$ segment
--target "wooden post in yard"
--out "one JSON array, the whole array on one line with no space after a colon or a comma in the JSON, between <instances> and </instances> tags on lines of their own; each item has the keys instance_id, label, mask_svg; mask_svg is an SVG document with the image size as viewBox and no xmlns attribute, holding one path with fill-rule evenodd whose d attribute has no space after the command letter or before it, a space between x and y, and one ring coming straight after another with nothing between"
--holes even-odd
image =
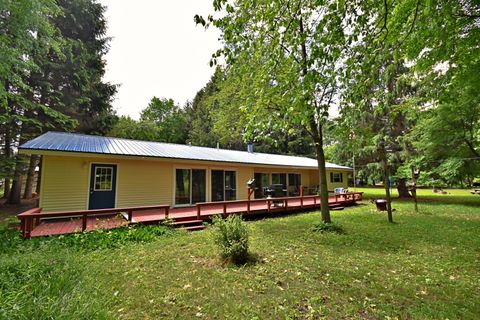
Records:
<instances>
[{"instance_id":1,"label":"wooden post in yard","mask_svg":"<svg viewBox=\"0 0 480 320\"><path fill-rule=\"evenodd\" d=\"M227 217L227 213L226 208L227 206L225 202L223 204L223 214L225 219Z\"/></svg>"},{"instance_id":2,"label":"wooden post in yard","mask_svg":"<svg viewBox=\"0 0 480 320\"><path fill-rule=\"evenodd\" d=\"M128 217L128 221L131 222L132 222L133 216L133 211L131 210L130 209L127 213Z\"/></svg>"},{"instance_id":3,"label":"wooden post in yard","mask_svg":"<svg viewBox=\"0 0 480 320\"><path fill-rule=\"evenodd\" d=\"M271 209L271 203L270 199L267 199L267 205L268 213L270 213Z\"/></svg>"},{"instance_id":4,"label":"wooden post in yard","mask_svg":"<svg viewBox=\"0 0 480 320\"><path fill-rule=\"evenodd\" d=\"M201 214L201 207L198 203L196 206L197 206L197 220L200 220Z\"/></svg>"},{"instance_id":5,"label":"wooden post in yard","mask_svg":"<svg viewBox=\"0 0 480 320\"><path fill-rule=\"evenodd\" d=\"M168 219L169 213L169 207L165 207L165 219Z\"/></svg>"}]
</instances>

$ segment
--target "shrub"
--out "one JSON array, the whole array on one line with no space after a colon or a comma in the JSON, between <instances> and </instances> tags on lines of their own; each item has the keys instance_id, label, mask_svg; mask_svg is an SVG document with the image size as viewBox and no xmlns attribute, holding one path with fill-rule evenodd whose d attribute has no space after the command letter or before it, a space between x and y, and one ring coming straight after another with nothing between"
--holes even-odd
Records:
<instances>
[{"instance_id":1,"label":"shrub","mask_svg":"<svg viewBox=\"0 0 480 320\"><path fill-rule=\"evenodd\" d=\"M322 233L331 233L344 234L345 232L342 226L338 224L332 223L326 223L322 221L323 222L318 223L314 225L314 231Z\"/></svg>"},{"instance_id":2,"label":"shrub","mask_svg":"<svg viewBox=\"0 0 480 320\"><path fill-rule=\"evenodd\" d=\"M240 216L234 215L229 215L226 220L219 217L213 217L214 227L214 239L216 244L220 247L221 255L225 260L230 261L236 264L245 264L248 260L249 255L248 250L248 230L246 225Z\"/></svg>"}]
</instances>

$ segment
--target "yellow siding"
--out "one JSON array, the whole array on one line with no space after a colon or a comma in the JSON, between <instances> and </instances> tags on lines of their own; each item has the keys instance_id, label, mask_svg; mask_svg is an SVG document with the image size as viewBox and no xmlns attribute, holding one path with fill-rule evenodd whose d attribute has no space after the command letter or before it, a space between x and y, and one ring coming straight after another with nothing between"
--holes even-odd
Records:
<instances>
[{"instance_id":1,"label":"yellow siding","mask_svg":"<svg viewBox=\"0 0 480 320\"><path fill-rule=\"evenodd\" d=\"M43 211L51 212L54 211L79 210L86 209L88 192L88 182L89 166L81 158L44 156L42 166L41 190L40 195L40 206Z\"/></svg>"},{"instance_id":2,"label":"yellow siding","mask_svg":"<svg viewBox=\"0 0 480 320\"><path fill-rule=\"evenodd\" d=\"M40 207L46 212L73 210L83 210L88 208L90 169L91 163L117 164L116 206L120 207L165 204L173 205L174 199L174 174L176 168L193 168L206 169L207 175L207 201L211 200L211 170L233 170L237 172L237 199L247 199L247 189L246 184L248 180L254 177L254 172L269 173L300 173L302 177L302 184L306 187L313 187L318 185L318 175L316 170L277 168L252 167L244 165L234 165L222 163L210 163L195 161L180 161L164 159L137 159L113 157L108 158L104 157L52 155L44 155L43 160L40 199ZM343 183L335 184L330 183L330 171L326 174L329 182L328 190L332 190L336 187L347 187L347 172L343 172Z\"/></svg>"},{"instance_id":3,"label":"yellow siding","mask_svg":"<svg viewBox=\"0 0 480 320\"><path fill-rule=\"evenodd\" d=\"M254 171L252 167L239 167L237 170L237 199L247 199L248 195L248 193L247 182L254 177Z\"/></svg>"},{"instance_id":4,"label":"yellow siding","mask_svg":"<svg viewBox=\"0 0 480 320\"><path fill-rule=\"evenodd\" d=\"M347 188L348 186L348 171L330 170L327 169L326 173L328 190L331 191L338 187ZM319 178L318 171L316 170L310 170L310 180L311 186L315 186L319 185ZM339 183L332 183L330 180L330 172L341 172L343 176L342 179L343 182Z\"/></svg>"},{"instance_id":5,"label":"yellow siding","mask_svg":"<svg viewBox=\"0 0 480 320\"><path fill-rule=\"evenodd\" d=\"M173 196L173 168L172 163L159 162L142 160L119 160L118 162L116 207L121 207L171 204Z\"/></svg>"}]
</instances>

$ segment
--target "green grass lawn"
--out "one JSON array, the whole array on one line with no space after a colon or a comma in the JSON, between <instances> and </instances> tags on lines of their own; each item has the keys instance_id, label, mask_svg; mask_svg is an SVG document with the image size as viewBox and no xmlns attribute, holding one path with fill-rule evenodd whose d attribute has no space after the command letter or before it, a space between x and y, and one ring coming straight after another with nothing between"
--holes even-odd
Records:
<instances>
[{"instance_id":1,"label":"green grass lawn","mask_svg":"<svg viewBox=\"0 0 480 320\"><path fill-rule=\"evenodd\" d=\"M11 232L2 231L0 250L0 319L161 319L298 319L337 318L358 319L479 319L480 308L480 196L471 195L465 190L449 191L449 195L435 195L429 190L420 190L420 214L413 213L413 203L406 201L395 201L394 224L389 224L385 213L377 213L367 200L361 205L332 213L333 220L342 225L346 232L342 235L314 233L313 225L320 220L320 212L313 212L248 222L252 252L258 255L258 262L240 267L221 264L212 240L212 230L191 233L181 232L166 232L159 236L142 238L129 229L101 234L54 237L47 239L18 240ZM359 189L369 198L381 197L382 189Z\"/></svg>"}]
</instances>

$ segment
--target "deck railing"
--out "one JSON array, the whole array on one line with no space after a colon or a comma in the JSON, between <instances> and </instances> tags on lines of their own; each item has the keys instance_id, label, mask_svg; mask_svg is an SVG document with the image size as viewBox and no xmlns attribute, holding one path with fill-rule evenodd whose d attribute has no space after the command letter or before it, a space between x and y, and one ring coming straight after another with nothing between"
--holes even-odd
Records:
<instances>
[{"instance_id":1,"label":"deck railing","mask_svg":"<svg viewBox=\"0 0 480 320\"><path fill-rule=\"evenodd\" d=\"M115 214L118 213L127 213L127 218L129 222L132 222L134 212L138 211L155 210L164 210L166 219L168 217L170 206L168 205L157 205L153 206L131 207L87 210L56 212L42 213L40 208L35 208L19 214L17 216L21 221L21 229L23 238L28 239L31 237L31 233L35 225L39 224L41 219L52 218L82 218L82 231L86 231L88 217L96 216L95 217Z\"/></svg>"},{"instance_id":2,"label":"deck railing","mask_svg":"<svg viewBox=\"0 0 480 320\"><path fill-rule=\"evenodd\" d=\"M250 213L252 204L262 203L266 205L268 214L272 211L288 211L289 205L289 201L296 201L300 200L300 209L307 207L315 207L320 205L320 196L316 195L309 195L305 196L300 196L267 198L256 199L238 200L211 202L196 203L197 219L201 218L202 207L208 207L211 209L212 205L218 205L222 215L227 216L228 209L235 205L246 205L246 214ZM363 192L349 192L337 194L328 198L338 202L350 202L361 201L363 197ZM313 204L304 204L305 200L309 200L313 198ZM276 206L279 203L283 204L280 206Z\"/></svg>"},{"instance_id":3,"label":"deck railing","mask_svg":"<svg viewBox=\"0 0 480 320\"><path fill-rule=\"evenodd\" d=\"M246 214L250 214L253 211L264 211L269 212L287 211L296 208L300 209L307 208L314 208L320 206L320 197L317 195L303 195L299 196L255 199L197 203L195 206L197 218L200 221L202 213L202 208L207 207L211 210L212 206L218 206L218 213L226 217L230 209L235 206L246 205ZM153 206L132 207L86 210L42 213L40 208L35 208L19 214L17 216L21 221L21 229L23 237L27 239L31 237L31 233L35 225L39 224L41 219L54 218L82 218L82 231L87 230L87 222L88 218L93 216L97 217L119 213L126 213L128 221L132 222L134 212L140 211L157 210L163 210L165 219L169 217L170 205L155 205ZM349 192L341 193L328 198L335 203L354 203L363 199L363 192ZM263 204L262 209L258 209L258 206L252 210L252 205ZM293 200L297 204L292 204Z\"/></svg>"}]
</instances>

